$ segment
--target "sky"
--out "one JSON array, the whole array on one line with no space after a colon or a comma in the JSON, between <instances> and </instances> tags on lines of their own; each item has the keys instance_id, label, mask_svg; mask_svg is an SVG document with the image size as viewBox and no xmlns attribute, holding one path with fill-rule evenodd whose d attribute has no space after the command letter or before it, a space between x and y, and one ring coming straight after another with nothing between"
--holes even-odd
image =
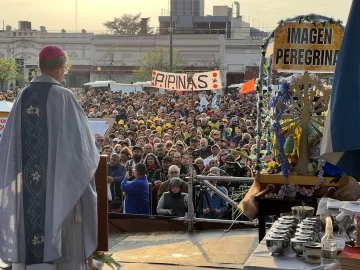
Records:
<instances>
[{"instance_id":1,"label":"sky","mask_svg":"<svg viewBox=\"0 0 360 270\"><path fill-rule=\"evenodd\" d=\"M158 27L157 17L161 15L164 10L168 10L168 0L30 0L0 0L0 20L4 22L5 26L10 25L14 28L18 28L18 21L23 20L32 21L32 29L39 29L40 26L45 26L48 31L59 31L65 28L68 32L76 30L75 4L77 1L77 30L85 29L89 32L101 33L106 31L102 23L115 17L119 17L123 14L130 13L142 13L142 17L151 17L151 26ZM248 0L240 1L240 11L244 21L250 22L254 27L266 27L269 31L273 30L279 20L293 17L299 15L314 13L323 15L346 21L352 0ZM205 0L205 14L211 15L213 6L226 5L231 6L234 1L226 0Z\"/></svg>"}]
</instances>

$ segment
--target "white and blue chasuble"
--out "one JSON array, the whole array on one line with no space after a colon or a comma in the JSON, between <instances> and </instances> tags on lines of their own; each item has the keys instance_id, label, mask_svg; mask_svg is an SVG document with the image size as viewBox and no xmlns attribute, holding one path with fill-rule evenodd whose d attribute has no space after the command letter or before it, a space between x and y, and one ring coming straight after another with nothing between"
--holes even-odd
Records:
<instances>
[{"instance_id":1,"label":"white and blue chasuble","mask_svg":"<svg viewBox=\"0 0 360 270\"><path fill-rule=\"evenodd\" d=\"M95 139L87 120L86 116L70 91L62 87L56 80L46 75L41 75L34 78L32 82L21 92L12 109L0 143L0 258L4 261L13 263L13 270L39 270L86 269L86 259L95 251L97 244L97 203L94 176L99 160L99 156L95 143Z\"/></svg>"}]
</instances>

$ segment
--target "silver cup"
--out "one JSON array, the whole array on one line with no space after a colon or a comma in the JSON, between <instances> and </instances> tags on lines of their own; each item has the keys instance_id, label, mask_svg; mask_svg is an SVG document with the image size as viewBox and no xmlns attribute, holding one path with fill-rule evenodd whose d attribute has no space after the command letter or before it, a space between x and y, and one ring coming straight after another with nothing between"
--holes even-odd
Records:
<instances>
[{"instance_id":1,"label":"silver cup","mask_svg":"<svg viewBox=\"0 0 360 270\"><path fill-rule=\"evenodd\" d=\"M288 240L282 237L278 236L271 235L271 238L270 236L266 237L266 245L271 254L271 256L277 257L278 256L283 256L284 253L289 244L288 245Z\"/></svg>"},{"instance_id":2,"label":"silver cup","mask_svg":"<svg viewBox=\"0 0 360 270\"><path fill-rule=\"evenodd\" d=\"M291 245L292 249L295 253L297 257L299 257L303 255L303 245L306 243L311 241L310 238L306 237L307 236L303 237L297 236L299 237L292 238L291 241Z\"/></svg>"},{"instance_id":3,"label":"silver cup","mask_svg":"<svg viewBox=\"0 0 360 270\"><path fill-rule=\"evenodd\" d=\"M294 206L296 207L292 207L292 213L295 218L300 221L304 220L305 218L314 216L315 209L313 207L307 206Z\"/></svg>"}]
</instances>

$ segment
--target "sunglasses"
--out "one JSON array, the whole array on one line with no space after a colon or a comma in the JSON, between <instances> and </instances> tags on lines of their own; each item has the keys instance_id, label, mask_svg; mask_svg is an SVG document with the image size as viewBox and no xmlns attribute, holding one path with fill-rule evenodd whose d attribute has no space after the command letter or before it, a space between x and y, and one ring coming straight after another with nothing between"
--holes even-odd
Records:
<instances>
[{"instance_id":1,"label":"sunglasses","mask_svg":"<svg viewBox=\"0 0 360 270\"><path fill-rule=\"evenodd\" d=\"M175 171L171 171L171 172L168 173L170 174L177 174L179 172Z\"/></svg>"}]
</instances>

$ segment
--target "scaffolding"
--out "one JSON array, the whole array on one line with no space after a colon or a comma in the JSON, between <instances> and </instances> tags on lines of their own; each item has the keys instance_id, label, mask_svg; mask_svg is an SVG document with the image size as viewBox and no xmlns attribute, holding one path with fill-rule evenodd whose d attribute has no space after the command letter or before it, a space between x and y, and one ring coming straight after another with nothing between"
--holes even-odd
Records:
<instances>
[{"instance_id":1,"label":"scaffolding","mask_svg":"<svg viewBox=\"0 0 360 270\"><path fill-rule=\"evenodd\" d=\"M248 187L247 183L252 183L255 179L252 177L240 177L218 176L211 176L197 175L186 177L186 179L188 182L189 190L188 205L193 206L194 204L194 193L192 192L194 184L194 181L198 181L200 184L204 185L218 195L235 209L239 208L238 207L239 203L234 201L234 200L219 190L216 186L212 185L209 181L213 180L220 181L225 181L240 182L244 184L240 188L244 189ZM194 207L189 207L188 212L186 216L182 218L177 218L174 220L185 221L188 225L188 232L192 231L194 227L194 223L199 222L219 223L232 224L243 224L257 226L258 224L257 220L252 220L248 221L242 220L230 220L214 219L198 218L196 217ZM192 172L189 173L192 175Z\"/></svg>"}]
</instances>

